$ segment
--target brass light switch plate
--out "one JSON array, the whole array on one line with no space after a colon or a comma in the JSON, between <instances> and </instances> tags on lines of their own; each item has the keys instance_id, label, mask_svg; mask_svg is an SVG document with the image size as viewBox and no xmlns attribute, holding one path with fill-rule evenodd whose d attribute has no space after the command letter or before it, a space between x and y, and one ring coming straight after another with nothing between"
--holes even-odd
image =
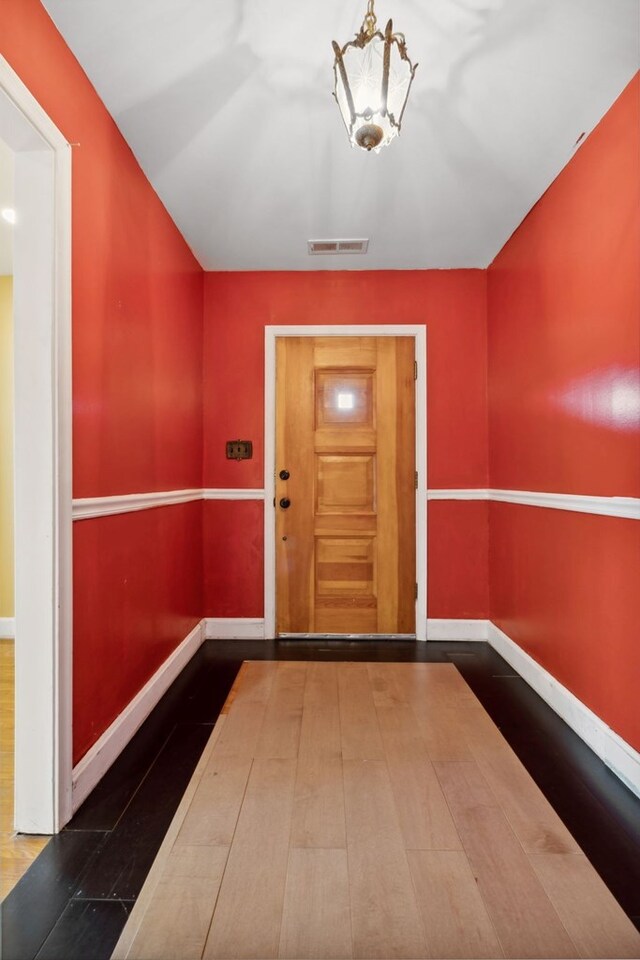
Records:
<instances>
[{"instance_id":1,"label":"brass light switch plate","mask_svg":"<svg viewBox=\"0 0 640 960\"><path fill-rule=\"evenodd\" d=\"M227 459L242 460L252 458L252 441L246 440L234 440L226 442L226 455Z\"/></svg>"}]
</instances>

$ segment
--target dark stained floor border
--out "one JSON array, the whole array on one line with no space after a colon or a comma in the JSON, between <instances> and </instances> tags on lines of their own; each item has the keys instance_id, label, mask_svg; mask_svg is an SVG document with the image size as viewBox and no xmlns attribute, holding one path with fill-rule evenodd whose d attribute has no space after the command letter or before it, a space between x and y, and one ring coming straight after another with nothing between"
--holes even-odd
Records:
<instances>
[{"instance_id":1,"label":"dark stained floor border","mask_svg":"<svg viewBox=\"0 0 640 960\"><path fill-rule=\"evenodd\" d=\"M112 952L243 659L398 661L453 662L632 920L640 930L640 802L596 756L487 643L379 641L216 641L204 644L67 827L48 844L2 905L1 960L106 960Z\"/></svg>"}]
</instances>

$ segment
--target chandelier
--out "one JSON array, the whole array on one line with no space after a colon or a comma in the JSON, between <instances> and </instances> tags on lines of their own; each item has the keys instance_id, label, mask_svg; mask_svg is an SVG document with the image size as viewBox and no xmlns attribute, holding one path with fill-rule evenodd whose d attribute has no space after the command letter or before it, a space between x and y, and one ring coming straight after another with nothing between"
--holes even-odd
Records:
<instances>
[{"instance_id":1,"label":"chandelier","mask_svg":"<svg viewBox=\"0 0 640 960\"><path fill-rule=\"evenodd\" d=\"M341 47L333 40L335 86L334 93L352 145L377 153L399 133L410 88L417 66L412 64L407 54L404 34L393 32L392 20L388 21L384 34L376 28L377 20L374 11L374 0L368 0L366 13L360 30L353 40Z\"/></svg>"}]
</instances>

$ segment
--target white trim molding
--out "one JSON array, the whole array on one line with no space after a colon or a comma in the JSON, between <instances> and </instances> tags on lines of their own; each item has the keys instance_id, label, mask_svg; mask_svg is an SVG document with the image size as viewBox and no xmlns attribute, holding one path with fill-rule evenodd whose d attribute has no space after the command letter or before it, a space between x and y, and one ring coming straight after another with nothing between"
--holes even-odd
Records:
<instances>
[{"instance_id":1,"label":"white trim molding","mask_svg":"<svg viewBox=\"0 0 640 960\"><path fill-rule=\"evenodd\" d=\"M490 644L538 694L574 731L623 782L635 794L640 797L640 755L602 720L509 637L494 624L490 622L488 639Z\"/></svg>"},{"instance_id":2,"label":"white trim molding","mask_svg":"<svg viewBox=\"0 0 640 960\"><path fill-rule=\"evenodd\" d=\"M584 495L478 488L479 489L429 489L426 493L428 500L483 500L583 513L629 519L640 520L640 498L622 497L588 496Z\"/></svg>"},{"instance_id":3,"label":"white trim molding","mask_svg":"<svg viewBox=\"0 0 640 960\"><path fill-rule=\"evenodd\" d=\"M427 500L443 500L447 501L452 500L490 500L490 493L489 489L475 488L446 489L430 488L426 492Z\"/></svg>"},{"instance_id":4,"label":"white trim molding","mask_svg":"<svg viewBox=\"0 0 640 960\"><path fill-rule=\"evenodd\" d=\"M205 623L206 639L265 639L265 622L263 618L206 618Z\"/></svg>"},{"instance_id":5,"label":"white trim molding","mask_svg":"<svg viewBox=\"0 0 640 960\"><path fill-rule=\"evenodd\" d=\"M73 769L73 811L77 810L120 754L172 683L199 649L205 638L205 621L201 620L164 662Z\"/></svg>"},{"instance_id":6,"label":"white trim molding","mask_svg":"<svg viewBox=\"0 0 640 960\"><path fill-rule=\"evenodd\" d=\"M264 490L259 488L193 488L179 490L109 496L90 498L78 498L73 500L73 520L75 521L115 515L149 509L202 500L212 500L233 501L248 500L255 501L264 499Z\"/></svg>"},{"instance_id":7,"label":"white trim molding","mask_svg":"<svg viewBox=\"0 0 640 960\"><path fill-rule=\"evenodd\" d=\"M73 517L74 521L114 515L202 500L204 491L200 489L188 489L162 492L155 492L91 498L73 499Z\"/></svg>"},{"instance_id":8,"label":"white trim molding","mask_svg":"<svg viewBox=\"0 0 640 960\"><path fill-rule=\"evenodd\" d=\"M640 520L640 498L624 497L608 497L479 488L434 488L426 489L422 485L418 502L419 510L425 496L428 501L492 501L631 519ZM266 488L196 488L191 489L89 498L73 499L73 520L83 520L200 500L211 501L260 501L268 499Z\"/></svg>"},{"instance_id":9,"label":"white trim molding","mask_svg":"<svg viewBox=\"0 0 640 960\"><path fill-rule=\"evenodd\" d=\"M14 334L15 622L19 640L15 653L15 827L19 832L48 834L58 831L71 817L72 721L72 553L71 490L72 463L71 392L71 267L72 147L8 63L0 55L0 135L14 155L14 200L20 212L20 229L13 234L14 274Z\"/></svg>"},{"instance_id":10,"label":"white trim molding","mask_svg":"<svg viewBox=\"0 0 640 960\"><path fill-rule=\"evenodd\" d=\"M202 491L203 500L221 500L228 501L251 500L265 500L265 493L264 489L258 488L207 488Z\"/></svg>"},{"instance_id":11,"label":"white trim molding","mask_svg":"<svg viewBox=\"0 0 640 960\"><path fill-rule=\"evenodd\" d=\"M417 366L417 375L415 391L415 463L418 479L416 493L416 575L417 588L416 611L416 639L426 641L427 587L427 505L423 492L426 485L427 467L427 330L426 324L348 325L320 325L265 326L264 456L264 498L267 505L275 499L276 355L276 338L288 337L412 337L415 341L415 358ZM264 515L264 592L265 636L275 636L276 622L275 519L275 512L265 508Z\"/></svg>"},{"instance_id":12,"label":"white trim molding","mask_svg":"<svg viewBox=\"0 0 640 960\"><path fill-rule=\"evenodd\" d=\"M488 641L489 635L490 621L481 619L450 619L428 618L427 623L427 641Z\"/></svg>"},{"instance_id":13,"label":"white trim molding","mask_svg":"<svg viewBox=\"0 0 640 960\"><path fill-rule=\"evenodd\" d=\"M640 520L640 498L591 496L569 494L490 489L489 494L492 501L576 512L638 520Z\"/></svg>"},{"instance_id":14,"label":"white trim molding","mask_svg":"<svg viewBox=\"0 0 640 960\"><path fill-rule=\"evenodd\" d=\"M15 617L0 617L0 639L15 639Z\"/></svg>"}]
</instances>

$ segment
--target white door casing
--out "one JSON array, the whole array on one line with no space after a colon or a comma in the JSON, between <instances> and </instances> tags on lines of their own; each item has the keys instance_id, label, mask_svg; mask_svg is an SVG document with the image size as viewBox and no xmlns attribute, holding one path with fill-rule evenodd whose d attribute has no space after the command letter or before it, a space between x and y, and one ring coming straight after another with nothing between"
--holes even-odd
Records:
<instances>
[{"instance_id":1,"label":"white door casing","mask_svg":"<svg viewBox=\"0 0 640 960\"><path fill-rule=\"evenodd\" d=\"M264 637L269 638L275 637L276 617L275 513L273 506L275 494L275 429L276 399L275 380L276 370L275 343L277 337L300 336L320 337L341 336L359 337L404 336L414 337L417 374L415 397L416 407L416 468L418 475L416 494L416 578L418 586L416 605L416 640L426 641L427 605L427 444L426 399L427 342L425 325L390 325L265 326L265 341L264 524Z\"/></svg>"},{"instance_id":2,"label":"white door casing","mask_svg":"<svg viewBox=\"0 0 640 960\"><path fill-rule=\"evenodd\" d=\"M71 817L72 725L72 516L71 359L71 147L4 58L0 57L0 136L14 153L14 201L18 219L14 228L14 336L15 462L15 695L15 828L22 833L56 833Z\"/></svg>"}]
</instances>

